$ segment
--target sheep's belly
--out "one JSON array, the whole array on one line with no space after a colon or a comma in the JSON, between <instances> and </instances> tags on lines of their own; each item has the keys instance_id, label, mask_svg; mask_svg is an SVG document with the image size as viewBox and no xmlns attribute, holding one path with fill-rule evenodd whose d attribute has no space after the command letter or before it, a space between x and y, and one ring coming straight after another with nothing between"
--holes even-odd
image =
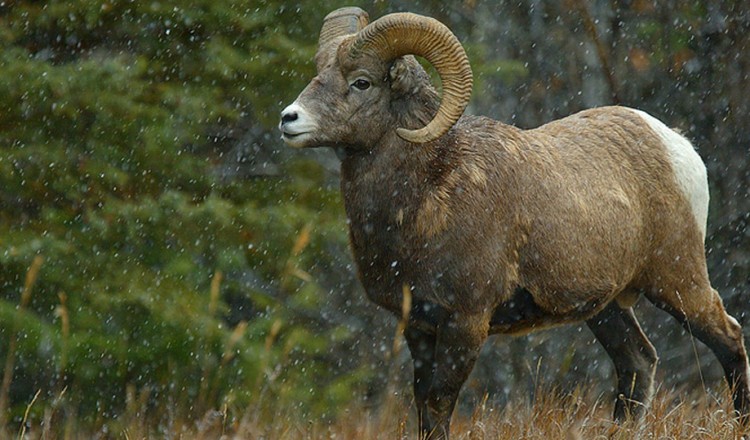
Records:
<instances>
[{"instance_id":1,"label":"sheep's belly","mask_svg":"<svg viewBox=\"0 0 750 440\"><path fill-rule=\"evenodd\" d=\"M515 334L522 334L572 322L579 322L595 315L605 306L606 302L593 301L581 304L573 309L568 309L561 313L545 310L538 305L529 291L522 287L518 287L511 298L498 306L495 310L490 322L490 333Z\"/></svg>"}]
</instances>

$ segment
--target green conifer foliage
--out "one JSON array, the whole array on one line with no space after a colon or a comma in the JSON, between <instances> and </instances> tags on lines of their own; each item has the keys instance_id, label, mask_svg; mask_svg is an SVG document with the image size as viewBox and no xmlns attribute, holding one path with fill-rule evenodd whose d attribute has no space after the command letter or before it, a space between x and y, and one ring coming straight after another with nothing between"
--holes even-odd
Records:
<instances>
[{"instance_id":1,"label":"green conifer foliage","mask_svg":"<svg viewBox=\"0 0 750 440\"><path fill-rule=\"evenodd\" d=\"M282 165L305 173L284 169L277 177L239 181L220 180L217 169L228 149L216 147L218 134L245 121L267 129L274 126L282 104L292 99L310 75L317 28L325 10L288 8L283 1L196 0L187 2L65 0L45 2L21 1L0 3L0 363L14 357L9 393L12 421L18 422L35 391L48 404L65 388L66 406L96 424L122 412L128 387L148 393L151 406L198 414L225 404L241 406L267 399L288 399L304 411L325 412L330 403L350 399L349 386L361 383L367 374L358 364L336 367L329 353L345 348L352 330L317 316L332 286L319 283L325 273L346 271L346 238L340 199L317 163L291 160ZM37 255L43 259L27 308L18 307L28 269ZM300 14L310 14L314 19L300 20Z\"/></svg>"}]
</instances>

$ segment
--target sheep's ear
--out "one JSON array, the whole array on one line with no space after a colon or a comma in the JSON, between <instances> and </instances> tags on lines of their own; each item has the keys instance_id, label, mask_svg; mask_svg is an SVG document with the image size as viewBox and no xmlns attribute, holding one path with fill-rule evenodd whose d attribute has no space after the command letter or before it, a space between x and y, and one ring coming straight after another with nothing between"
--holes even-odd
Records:
<instances>
[{"instance_id":1,"label":"sheep's ear","mask_svg":"<svg viewBox=\"0 0 750 440\"><path fill-rule=\"evenodd\" d=\"M388 74L388 79L391 85L391 89L399 95L410 95L416 93L423 84L423 81L427 78L427 74L415 58L410 55L395 59L390 67Z\"/></svg>"}]
</instances>

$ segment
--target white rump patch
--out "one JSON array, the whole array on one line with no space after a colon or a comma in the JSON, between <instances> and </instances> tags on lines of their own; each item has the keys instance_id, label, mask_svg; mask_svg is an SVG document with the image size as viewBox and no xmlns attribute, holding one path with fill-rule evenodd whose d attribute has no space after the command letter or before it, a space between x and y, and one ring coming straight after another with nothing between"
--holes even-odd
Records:
<instances>
[{"instance_id":1,"label":"white rump patch","mask_svg":"<svg viewBox=\"0 0 750 440\"><path fill-rule=\"evenodd\" d=\"M658 136L665 146L679 187L690 204L696 222L705 240L709 197L706 167L702 160L688 140L675 131L669 128L662 122L643 111L631 109L644 119L650 127Z\"/></svg>"}]
</instances>

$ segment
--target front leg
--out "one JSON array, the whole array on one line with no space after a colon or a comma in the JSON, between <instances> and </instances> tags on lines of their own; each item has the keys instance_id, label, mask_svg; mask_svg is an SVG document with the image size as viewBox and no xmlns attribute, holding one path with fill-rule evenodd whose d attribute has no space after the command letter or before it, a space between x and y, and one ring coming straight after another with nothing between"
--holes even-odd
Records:
<instances>
[{"instance_id":1,"label":"front leg","mask_svg":"<svg viewBox=\"0 0 750 440\"><path fill-rule=\"evenodd\" d=\"M427 399L433 376L435 369L435 346L436 338L434 333L429 333L412 326L406 328L404 334L413 360L414 376L413 387L420 429L420 438L427 438L432 430L432 427L427 416Z\"/></svg>"},{"instance_id":2,"label":"front leg","mask_svg":"<svg viewBox=\"0 0 750 440\"><path fill-rule=\"evenodd\" d=\"M427 404L430 420L435 428L433 434L435 438L448 439L450 430L450 420L460 389L470 373L479 354L482 345L488 337L489 317L476 315L452 314L449 319L437 327L437 335L435 350L435 369L430 388L428 392Z\"/></svg>"}]
</instances>

